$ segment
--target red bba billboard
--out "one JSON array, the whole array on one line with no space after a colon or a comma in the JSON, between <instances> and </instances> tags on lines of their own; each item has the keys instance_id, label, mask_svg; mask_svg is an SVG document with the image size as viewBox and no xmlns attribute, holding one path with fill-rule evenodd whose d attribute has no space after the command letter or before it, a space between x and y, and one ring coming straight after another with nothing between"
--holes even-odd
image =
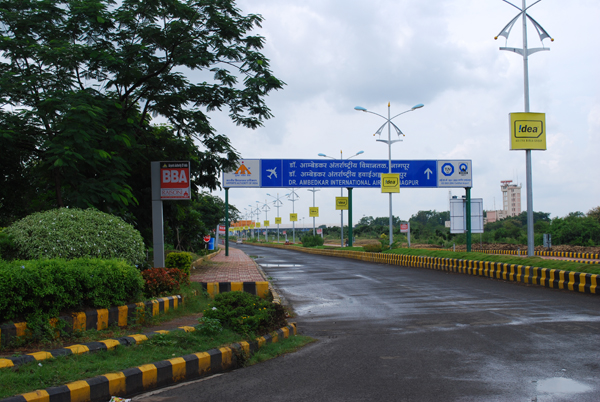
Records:
<instances>
[{"instance_id":1,"label":"red bba billboard","mask_svg":"<svg viewBox=\"0 0 600 402\"><path fill-rule=\"evenodd\" d=\"M190 165L188 161L172 161L170 162L160 162L160 178L161 200L188 200L191 198L190 183Z\"/></svg>"}]
</instances>

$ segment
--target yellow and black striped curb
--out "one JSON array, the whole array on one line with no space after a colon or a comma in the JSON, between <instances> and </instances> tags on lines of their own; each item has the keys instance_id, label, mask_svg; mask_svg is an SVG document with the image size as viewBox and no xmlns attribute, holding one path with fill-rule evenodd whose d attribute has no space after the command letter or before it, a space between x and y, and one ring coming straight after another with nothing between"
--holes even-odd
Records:
<instances>
[{"instance_id":1,"label":"yellow and black striped curb","mask_svg":"<svg viewBox=\"0 0 600 402\"><path fill-rule=\"evenodd\" d=\"M204 261L212 259L214 257L222 252L222 249L219 248L219 250L215 252L199 258L197 260L193 261L191 265L192 269L198 268Z\"/></svg>"},{"instance_id":2,"label":"yellow and black striped curb","mask_svg":"<svg viewBox=\"0 0 600 402\"><path fill-rule=\"evenodd\" d=\"M212 298L220 293L235 291L242 291L256 295L262 298L266 298L269 292L269 282L265 281L257 281L255 282L200 282L204 288Z\"/></svg>"},{"instance_id":3,"label":"yellow and black striped curb","mask_svg":"<svg viewBox=\"0 0 600 402\"><path fill-rule=\"evenodd\" d=\"M75 355L113 349L118 346L129 346L142 343L157 335L166 334L170 332L177 331L193 332L196 328L189 326L183 326L170 331L164 330L154 331L142 334L135 334L115 339L108 339L90 343L73 345L63 348L47 351L41 351L14 357L0 358L0 369L14 367L34 361L40 361L55 358L59 356Z\"/></svg>"},{"instance_id":4,"label":"yellow and black striped curb","mask_svg":"<svg viewBox=\"0 0 600 402\"><path fill-rule=\"evenodd\" d=\"M597 294L597 285L600 281L597 274L592 274L512 264L492 262L422 256L416 256L382 253L374 253L355 251L319 249L289 247L277 245L260 245L264 247L271 247L304 252L312 254L356 259L364 261L411 267L426 268L486 277L537 285L552 288L569 290L584 293Z\"/></svg>"},{"instance_id":5,"label":"yellow and black striped curb","mask_svg":"<svg viewBox=\"0 0 600 402\"><path fill-rule=\"evenodd\" d=\"M113 396L130 396L180 382L200 378L241 367L243 356L250 356L267 343L276 343L281 338L286 338L297 333L295 324L291 324L270 334L259 338L254 341L236 343L230 346L192 354L163 361L131 368L120 372L107 374L89 379L73 382L62 386L45 389L3 399L0 402L106 402Z\"/></svg>"},{"instance_id":6,"label":"yellow and black striped curb","mask_svg":"<svg viewBox=\"0 0 600 402\"><path fill-rule=\"evenodd\" d=\"M588 253L566 252L538 251L534 251L534 256L548 256L553 257L574 258L584 260L600 260L600 254ZM503 255L515 255L526 256L527 252L526 248L519 250L502 250L480 249L473 248L472 252ZM439 251L453 251L452 249L440 248L424 248L428 250ZM600 261L590 261L568 260L589 264L600 264ZM465 252L463 249L457 252Z\"/></svg>"},{"instance_id":7,"label":"yellow and black striped curb","mask_svg":"<svg viewBox=\"0 0 600 402\"><path fill-rule=\"evenodd\" d=\"M71 316L64 316L57 318L66 322L68 326L64 329L68 332L86 331L91 329L102 330L107 328L111 325L117 325L120 327L125 327L133 320L137 321L144 320L146 315L150 315L154 316L165 313L171 309L177 309L184 300L182 296L177 295L175 296L163 297L143 302L136 303L123 306L118 306L106 309L99 309L73 313ZM27 322L16 323L0 325L0 345L7 345L13 338L27 335Z\"/></svg>"}]
</instances>

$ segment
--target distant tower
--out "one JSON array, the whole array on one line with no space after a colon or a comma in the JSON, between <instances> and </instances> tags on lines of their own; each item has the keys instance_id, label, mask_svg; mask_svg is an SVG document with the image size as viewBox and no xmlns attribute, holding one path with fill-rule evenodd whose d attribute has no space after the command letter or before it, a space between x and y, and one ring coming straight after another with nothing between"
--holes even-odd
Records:
<instances>
[{"instance_id":1,"label":"distant tower","mask_svg":"<svg viewBox=\"0 0 600 402\"><path fill-rule=\"evenodd\" d=\"M515 216L520 215L521 211L521 185L512 184L512 179L507 181L501 181L501 189L503 197L503 210L506 215L504 216Z\"/></svg>"}]
</instances>

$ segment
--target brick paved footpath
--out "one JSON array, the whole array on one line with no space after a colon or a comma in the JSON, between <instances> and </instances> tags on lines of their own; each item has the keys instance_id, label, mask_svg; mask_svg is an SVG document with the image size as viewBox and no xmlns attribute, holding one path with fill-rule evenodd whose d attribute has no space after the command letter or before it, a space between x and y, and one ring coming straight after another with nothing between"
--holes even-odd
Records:
<instances>
[{"instance_id":1,"label":"brick paved footpath","mask_svg":"<svg viewBox=\"0 0 600 402\"><path fill-rule=\"evenodd\" d=\"M265 279L259 270L256 262L242 251L238 249L229 247L229 256L225 256L225 252L222 248L217 255L193 271L190 279L194 282L246 282L265 281Z\"/></svg>"}]
</instances>

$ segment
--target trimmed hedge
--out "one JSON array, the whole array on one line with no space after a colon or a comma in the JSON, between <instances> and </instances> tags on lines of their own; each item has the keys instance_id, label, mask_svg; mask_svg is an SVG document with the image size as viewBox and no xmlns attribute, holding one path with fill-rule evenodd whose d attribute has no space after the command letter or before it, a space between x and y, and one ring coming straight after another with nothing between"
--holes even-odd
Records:
<instances>
[{"instance_id":1,"label":"trimmed hedge","mask_svg":"<svg viewBox=\"0 0 600 402\"><path fill-rule=\"evenodd\" d=\"M115 258L124 259L133 264L143 264L146 258L143 240L139 232L123 220L115 216L91 209L84 210L72 208L60 208L30 215L14 223L3 231L6 235L10 236L17 252L17 258L31 260L43 258L63 258L68 260L76 258L99 258L108 259Z\"/></svg>"},{"instance_id":2,"label":"trimmed hedge","mask_svg":"<svg viewBox=\"0 0 600 402\"><path fill-rule=\"evenodd\" d=\"M193 259L190 253L186 252L172 252L167 255L165 261L165 266L169 268L176 268L190 276L191 266Z\"/></svg>"},{"instance_id":3,"label":"trimmed hedge","mask_svg":"<svg viewBox=\"0 0 600 402\"><path fill-rule=\"evenodd\" d=\"M46 260L25 260L8 262L0 260L0 323L28 318L34 316L58 317L63 310L93 308L107 308L113 306L123 305L141 300L144 283L141 273L136 267L122 260L76 259L67 261L62 259L48 259Z\"/></svg>"}]
</instances>

